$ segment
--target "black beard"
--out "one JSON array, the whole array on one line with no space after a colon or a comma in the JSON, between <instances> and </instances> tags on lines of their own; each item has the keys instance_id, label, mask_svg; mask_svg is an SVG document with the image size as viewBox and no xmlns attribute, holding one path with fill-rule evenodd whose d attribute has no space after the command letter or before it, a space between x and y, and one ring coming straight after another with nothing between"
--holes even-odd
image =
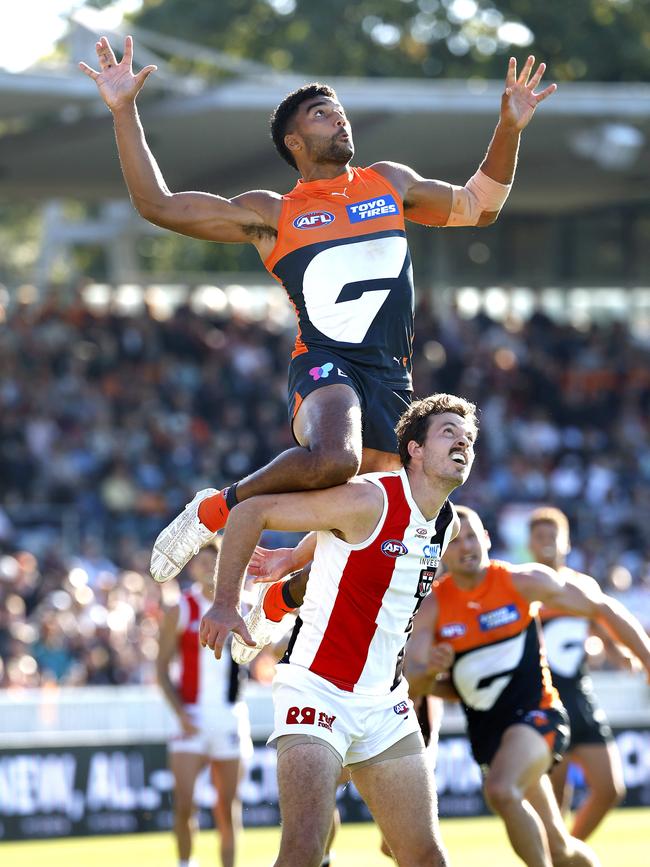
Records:
<instances>
[{"instance_id":1,"label":"black beard","mask_svg":"<svg viewBox=\"0 0 650 867\"><path fill-rule=\"evenodd\" d=\"M309 142L311 150L310 156L313 162L321 164L326 163L332 163L336 165L346 165L352 158L354 154L354 149L351 141L344 141L338 136L335 137L326 142L311 140Z\"/></svg>"}]
</instances>

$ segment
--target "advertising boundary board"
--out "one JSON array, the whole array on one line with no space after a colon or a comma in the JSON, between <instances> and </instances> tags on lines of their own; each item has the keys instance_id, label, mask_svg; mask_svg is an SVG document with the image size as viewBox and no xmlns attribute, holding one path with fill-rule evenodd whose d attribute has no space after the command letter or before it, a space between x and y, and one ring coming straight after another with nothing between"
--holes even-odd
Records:
<instances>
[{"instance_id":1,"label":"advertising boundary board","mask_svg":"<svg viewBox=\"0 0 650 867\"><path fill-rule=\"evenodd\" d=\"M167 767L166 748L163 742L125 745L44 747L0 750L0 840L22 840L169 830L172 823L172 777ZM436 766L440 816L444 817L481 815L488 812L481 793L481 775L471 757L467 740L463 735L441 735ZM279 821L274 750L258 741L241 787L245 825L250 827L276 825ZM614 730L622 758L628 792L625 806L650 806L650 728L626 726ZM369 812L352 784L338 790L338 804L343 822L370 820ZM195 796L201 827L211 827L214 793L206 771L197 782Z\"/></svg>"}]
</instances>

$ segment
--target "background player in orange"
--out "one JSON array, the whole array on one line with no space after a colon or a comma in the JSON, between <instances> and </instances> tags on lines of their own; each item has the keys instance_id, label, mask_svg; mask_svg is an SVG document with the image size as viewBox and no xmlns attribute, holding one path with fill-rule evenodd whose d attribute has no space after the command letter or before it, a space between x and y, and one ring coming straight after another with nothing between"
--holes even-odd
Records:
<instances>
[{"instance_id":1,"label":"background player in orange","mask_svg":"<svg viewBox=\"0 0 650 867\"><path fill-rule=\"evenodd\" d=\"M507 197L514 175L520 138L540 102L554 92L555 84L536 92L546 67L529 56L518 76L514 57L509 63L498 123L480 168L463 187L424 178L405 165L384 161L367 168L350 167L354 149L351 125L335 92L326 85L310 84L288 95L272 114L272 136L279 154L302 175L293 191L283 196L271 191L252 191L228 199L203 192L170 192L146 141L136 108L136 97L154 66L132 73L133 42L127 36L123 59L118 63L105 36L96 45L99 71L80 63L81 69L94 80L113 117L122 171L135 208L149 221L179 233L216 242L253 243L268 270L283 284L297 313L299 330L289 373L290 415L297 446L284 452L266 466L220 492L210 488L198 493L189 505L155 540L150 571L157 581L169 580L225 523L229 509L239 501L258 494L324 488L342 483L361 471L399 469L394 426L411 399L411 359L413 335L413 274L404 227L404 218L434 226L481 226L494 222ZM300 602L285 583L269 591L264 602L267 613L274 603L278 614Z\"/></svg>"},{"instance_id":2,"label":"background player in orange","mask_svg":"<svg viewBox=\"0 0 650 867\"><path fill-rule=\"evenodd\" d=\"M234 867L237 835L241 829L241 805L237 792L242 770L242 761L253 755L247 707L238 697L239 671L229 654L219 661L206 657L199 643L199 620L211 604L214 594L214 576L217 554L213 546L208 546L189 564L188 571L194 583L182 595L179 602L166 610L161 624L157 665L158 681L179 722L179 733L168 745L170 766L174 776L174 827L180 867L190 867L194 821L193 793L198 774L207 764L218 797L213 811L218 834L222 867ZM171 682L170 665L175 656L180 658L180 677L178 685Z\"/></svg>"},{"instance_id":3,"label":"background player in orange","mask_svg":"<svg viewBox=\"0 0 650 867\"><path fill-rule=\"evenodd\" d=\"M553 680L570 720L571 738L565 761L554 767L551 778L560 808L570 808L573 787L567 784L568 762L575 762L583 771L589 792L574 816L572 835L584 840L593 832L609 810L616 806L626 795L621 761L611 730L604 713L597 703L586 661L585 642L589 634L597 634L608 648L608 656L622 666L632 667L634 660L625 654L598 621L577 617L543 606L540 611L549 666ZM593 579L566 566L566 558L570 550L569 522L565 514L556 508L544 507L534 511L529 518L529 549L536 560L556 570L564 577L579 585L593 586Z\"/></svg>"},{"instance_id":4,"label":"background player in orange","mask_svg":"<svg viewBox=\"0 0 650 867\"><path fill-rule=\"evenodd\" d=\"M637 655L650 674L650 642L640 623L617 601L603 594L596 583L576 585L554 570L535 562L520 566L489 560L489 538L476 511L459 506L460 532L448 547L443 561L447 571L434 585L432 593L422 604L407 653L406 670L413 696L430 692L459 696L466 716L473 755L485 773L484 791L487 801L502 818L514 850L528 867L554 867L599 864L595 855L585 843L568 835L547 774L568 746L569 732L568 720L550 678L540 642L540 626L531 613L531 604L541 602L592 619L602 619L621 641Z\"/></svg>"}]
</instances>

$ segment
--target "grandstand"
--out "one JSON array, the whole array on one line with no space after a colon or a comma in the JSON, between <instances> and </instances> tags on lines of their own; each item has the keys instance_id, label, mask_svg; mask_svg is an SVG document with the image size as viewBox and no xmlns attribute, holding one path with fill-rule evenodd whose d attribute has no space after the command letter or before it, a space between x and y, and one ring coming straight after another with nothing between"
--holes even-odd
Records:
<instances>
[{"instance_id":1,"label":"grandstand","mask_svg":"<svg viewBox=\"0 0 650 867\"><path fill-rule=\"evenodd\" d=\"M155 585L148 576L149 548L157 532L199 488L230 483L293 444L286 420L286 366L294 333L293 312L263 270L157 273L143 261L141 240L161 237L127 203L106 115L98 105L93 85L68 67L0 75L2 199L27 197L43 207L43 241L29 281L13 282L0 270L0 418L0 840L170 828L170 781L164 765L171 720L154 682L160 612L178 588ZM412 231L418 295L414 383L418 395L440 390L466 395L482 408L480 449L473 477L455 498L484 514L498 557L525 558L525 520L533 506L551 501L567 512L573 527L570 565L593 575L650 629L650 436L650 160L650 87L593 83L563 86L525 142L515 189L502 218L494 228L453 233ZM143 102L143 117L166 175L175 188L204 188L228 194L247 188L287 189L294 178L273 154L266 130L268 112L301 79L205 49L205 62L229 73L226 81L179 80L160 54L196 52L198 48L139 30L144 62L158 62L162 72ZM501 84L332 79L355 120L357 150L364 163L387 155L414 165L423 173L463 182L493 124ZM623 752L629 805L650 806L650 698L640 675L611 672L597 640L591 646L596 681ZM243 787L246 824L277 823L274 757L261 743L269 730L269 657L261 656L248 690L257 752ZM458 715L451 709L443 729L438 777L443 815L477 815L486 811ZM64 280L52 280L58 264L83 245L104 247L106 271L101 277L69 269ZM71 30L74 55L88 57L95 35L80 15ZM340 801L344 820L367 820L369 816L352 788ZM196 794L206 822L214 794L205 778ZM83 214L69 215L68 198L89 204ZM296 541L275 535L264 540L271 546Z\"/></svg>"}]
</instances>

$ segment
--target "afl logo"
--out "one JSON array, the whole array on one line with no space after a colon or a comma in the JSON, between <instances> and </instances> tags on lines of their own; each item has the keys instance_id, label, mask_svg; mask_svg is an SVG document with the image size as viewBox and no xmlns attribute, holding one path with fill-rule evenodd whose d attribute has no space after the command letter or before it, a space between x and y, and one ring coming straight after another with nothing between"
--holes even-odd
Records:
<instances>
[{"instance_id":1,"label":"afl logo","mask_svg":"<svg viewBox=\"0 0 650 867\"><path fill-rule=\"evenodd\" d=\"M325 211L314 211L296 217L293 222L293 226L298 229L308 229L320 227L328 224L334 221L335 217L332 213Z\"/></svg>"},{"instance_id":2,"label":"afl logo","mask_svg":"<svg viewBox=\"0 0 650 867\"><path fill-rule=\"evenodd\" d=\"M383 542L381 546L381 550L383 554L389 557L394 558L404 555L408 553L408 549L401 541L392 539Z\"/></svg>"}]
</instances>

